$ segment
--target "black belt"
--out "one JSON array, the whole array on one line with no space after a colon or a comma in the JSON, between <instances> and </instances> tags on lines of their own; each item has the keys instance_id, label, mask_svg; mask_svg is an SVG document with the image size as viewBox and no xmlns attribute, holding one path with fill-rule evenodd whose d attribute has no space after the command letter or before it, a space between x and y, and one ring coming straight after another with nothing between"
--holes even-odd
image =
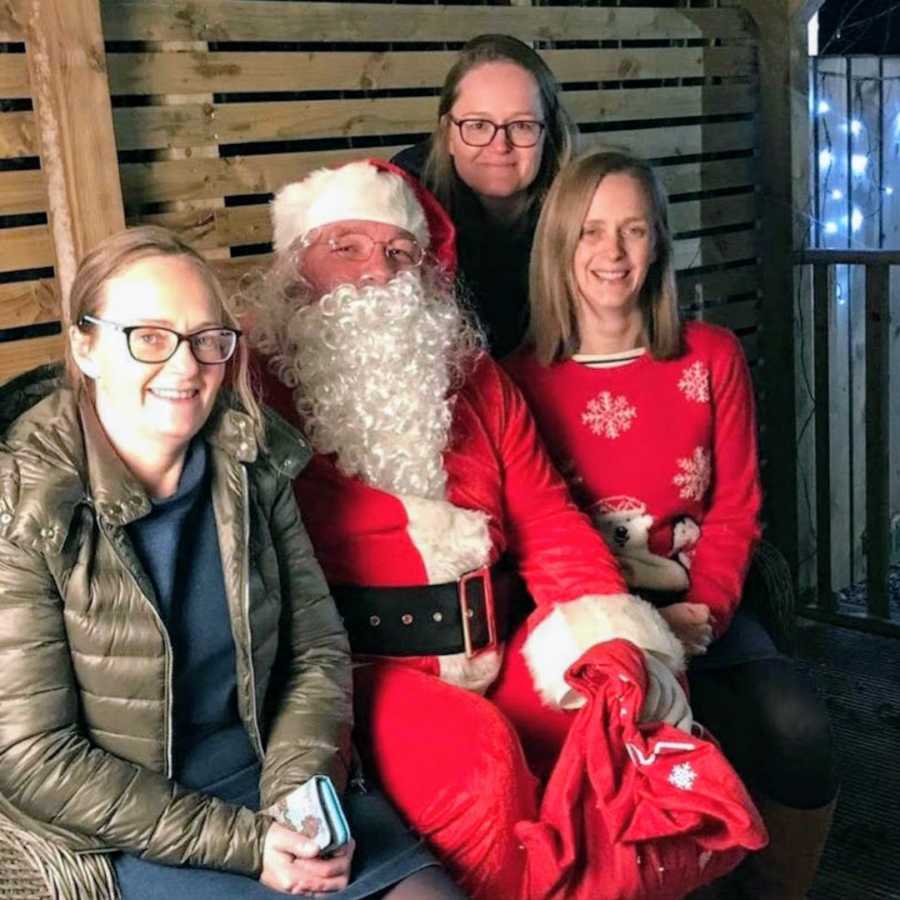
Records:
<instances>
[{"instance_id":1,"label":"black belt","mask_svg":"<svg viewBox=\"0 0 900 900\"><path fill-rule=\"evenodd\" d=\"M332 585L331 590L349 635L353 652L358 654L396 656L426 656L465 653L467 658L495 646L506 637L508 584L513 582L507 574L484 567L464 575L457 581L434 585L391 587L368 587L352 585Z\"/></svg>"}]
</instances>

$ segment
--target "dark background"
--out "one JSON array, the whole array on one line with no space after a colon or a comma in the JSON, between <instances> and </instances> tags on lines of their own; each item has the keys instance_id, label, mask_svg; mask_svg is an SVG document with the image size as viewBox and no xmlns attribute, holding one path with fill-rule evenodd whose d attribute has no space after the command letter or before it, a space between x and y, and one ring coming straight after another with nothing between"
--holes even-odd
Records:
<instances>
[{"instance_id":1,"label":"dark background","mask_svg":"<svg viewBox=\"0 0 900 900\"><path fill-rule=\"evenodd\" d=\"M876 55L900 55L900 0L826 0L819 11L819 55L871 54Z\"/></svg>"}]
</instances>

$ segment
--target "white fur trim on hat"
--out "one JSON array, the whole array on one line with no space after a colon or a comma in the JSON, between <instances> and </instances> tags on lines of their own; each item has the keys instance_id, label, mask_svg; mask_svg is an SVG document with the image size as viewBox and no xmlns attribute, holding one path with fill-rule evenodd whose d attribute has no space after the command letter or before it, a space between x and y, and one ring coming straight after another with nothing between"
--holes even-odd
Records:
<instances>
[{"instance_id":1,"label":"white fur trim on hat","mask_svg":"<svg viewBox=\"0 0 900 900\"><path fill-rule=\"evenodd\" d=\"M377 168L366 160L334 168L322 168L314 171L301 181L286 185L277 192L271 205L274 246L276 253L286 249L294 242L314 228L344 220L363 220L393 225L412 233L424 249L430 244L430 235L424 211L411 186L399 175Z\"/></svg>"},{"instance_id":2,"label":"white fur trim on hat","mask_svg":"<svg viewBox=\"0 0 900 900\"><path fill-rule=\"evenodd\" d=\"M658 611L648 602L638 597L624 594L609 595L586 595L568 602L556 604L550 614L536 625L524 644L522 651L532 675L535 688L547 705L565 708L576 708L584 702L565 681L565 672L581 655L594 645L618 638L628 640L644 651L650 651L676 675L685 669L684 648Z\"/></svg>"}]
</instances>

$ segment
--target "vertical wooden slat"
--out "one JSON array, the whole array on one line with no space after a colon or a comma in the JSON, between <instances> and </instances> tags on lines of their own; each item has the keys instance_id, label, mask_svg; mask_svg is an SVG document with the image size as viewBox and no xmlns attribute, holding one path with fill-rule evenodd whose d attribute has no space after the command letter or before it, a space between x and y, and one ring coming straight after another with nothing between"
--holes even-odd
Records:
<instances>
[{"instance_id":1,"label":"vertical wooden slat","mask_svg":"<svg viewBox=\"0 0 900 900\"><path fill-rule=\"evenodd\" d=\"M794 296L792 250L797 244L792 217L785 212L794 207L795 172L805 172L807 145L803 142L803 165L793 166L796 145L794 121L801 108L806 121L806 69L794 66L793 61L804 57L805 28L799 24L790 5L769 0L740 0L739 5L751 13L759 32L760 113L758 119L758 154L761 194L760 256L764 259L760 325L765 338L764 352L765 364L759 374L763 397L760 419L766 430L767 455L780 464L767 466L764 482L767 537L785 554L796 582L799 565L798 516L798 453L796 435L796 401L793 378L795 359L793 304L784 300Z\"/></svg>"},{"instance_id":2,"label":"vertical wooden slat","mask_svg":"<svg viewBox=\"0 0 900 900\"><path fill-rule=\"evenodd\" d=\"M47 183L50 223L55 245L60 294L65 304L78 261L102 239L125 226L114 136L102 28L97 0L26 0L26 43L35 113L38 126L42 164Z\"/></svg>"},{"instance_id":3,"label":"vertical wooden slat","mask_svg":"<svg viewBox=\"0 0 900 900\"><path fill-rule=\"evenodd\" d=\"M816 264L813 268L815 433L816 508L817 588L819 606L829 611L835 608L832 577L832 541L831 460L830 339L832 324L831 267L825 264Z\"/></svg>"},{"instance_id":4,"label":"vertical wooden slat","mask_svg":"<svg viewBox=\"0 0 900 900\"><path fill-rule=\"evenodd\" d=\"M890 540L888 494L889 482L889 398L888 368L890 329L889 294L889 266L880 264L866 266L866 485L867 585L868 607L870 614L884 618L889 616L887 577L890 554Z\"/></svg>"}]
</instances>

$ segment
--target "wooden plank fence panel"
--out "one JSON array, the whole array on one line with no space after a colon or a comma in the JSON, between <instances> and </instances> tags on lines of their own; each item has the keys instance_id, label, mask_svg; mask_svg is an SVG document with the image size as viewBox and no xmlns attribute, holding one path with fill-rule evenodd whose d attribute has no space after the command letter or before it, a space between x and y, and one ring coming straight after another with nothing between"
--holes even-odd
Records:
<instances>
[{"instance_id":1,"label":"wooden plank fence panel","mask_svg":"<svg viewBox=\"0 0 900 900\"><path fill-rule=\"evenodd\" d=\"M719 302L728 297L744 296L758 292L761 284L761 273L757 264L753 262L749 264L716 271L699 273L687 270L678 273L677 278L680 299L682 304L701 307Z\"/></svg>"},{"instance_id":2,"label":"wooden plank fence panel","mask_svg":"<svg viewBox=\"0 0 900 900\"><path fill-rule=\"evenodd\" d=\"M446 51L339 52L324 50L312 52L287 52L189 51L162 53L110 53L107 60L111 95L184 94L207 92L264 92L409 89L414 88L439 88L458 54ZM727 48L680 48L576 50L549 50L542 53L560 81L628 81L642 79L751 76L755 70L755 56L752 46Z\"/></svg>"},{"instance_id":3,"label":"wooden plank fence panel","mask_svg":"<svg viewBox=\"0 0 900 900\"><path fill-rule=\"evenodd\" d=\"M37 139L32 111L13 111L11 112L0 112L0 158L13 158L34 156L38 155Z\"/></svg>"},{"instance_id":4,"label":"wooden plank fence panel","mask_svg":"<svg viewBox=\"0 0 900 900\"><path fill-rule=\"evenodd\" d=\"M20 99L30 97L30 86L25 55L21 53L1 53L0 58L0 98L9 99Z\"/></svg>"},{"instance_id":5,"label":"wooden plank fence panel","mask_svg":"<svg viewBox=\"0 0 900 900\"><path fill-rule=\"evenodd\" d=\"M290 3L261 0L212 0L201 4L180 0L102 0L103 28L108 40L174 41L373 42L464 42L477 33L504 32L526 40L564 40L576 35L582 40L690 39L711 36L744 40L756 38L751 18L739 9L655 8L505 7L346 3Z\"/></svg>"},{"instance_id":6,"label":"wooden plank fence panel","mask_svg":"<svg viewBox=\"0 0 900 900\"><path fill-rule=\"evenodd\" d=\"M750 157L686 163L665 163L657 166L656 171L668 194L673 195L751 186L756 184L755 160Z\"/></svg>"},{"instance_id":7,"label":"wooden plank fence panel","mask_svg":"<svg viewBox=\"0 0 900 900\"><path fill-rule=\"evenodd\" d=\"M34 281L0 283L0 329L12 328L52 322L59 319L59 305L53 281L49 279Z\"/></svg>"},{"instance_id":8,"label":"wooden plank fence panel","mask_svg":"<svg viewBox=\"0 0 900 900\"><path fill-rule=\"evenodd\" d=\"M677 270L709 265L715 265L742 260L755 259L757 252L755 231L749 230L675 241L674 254L675 265Z\"/></svg>"},{"instance_id":9,"label":"wooden plank fence panel","mask_svg":"<svg viewBox=\"0 0 900 900\"><path fill-rule=\"evenodd\" d=\"M0 230L0 272L8 272L24 269L51 267L54 262L53 246L47 224L14 228L7 228Z\"/></svg>"},{"instance_id":10,"label":"wooden plank fence panel","mask_svg":"<svg viewBox=\"0 0 900 900\"><path fill-rule=\"evenodd\" d=\"M435 126L438 98L391 98L313 101L218 104L207 103L178 106L120 108L113 111L118 150L182 147L208 143L227 143L356 136L383 136L428 132ZM751 86L730 87L645 89L638 91L578 91L565 94L565 105L576 122L652 120L656 118L689 117L728 113L752 113L755 103Z\"/></svg>"},{"instance_id":11,"label":"wooden plank fence panel","mask_svg":"<svg viewBox=\"0 0 900 900\"><path fill-rule=\"evenodd\" d=\"M19 373L34 367L61 359L63 355L63 340L61 334L12 342L0 343L0 384Z\"/></svg>"},{"instance_id":12,"label":"wooden plank fence panel","mask_svg":"<svg viewBox=\"0 0 900 900\"><path fill-rule=\"evenodd\" d=\"M43 174L39 169L0 171L0 215L10 215L45 211L47 203Z\"/></svg>"},{"instance_id":13,"label":"wooden plank fence panel","mask_svg":"<svg viewBox=\"0 0 900 900\"><path fill-rule=\"evenodd\" d=\"M753 300L734 302L705 308L700 318L704 321L730 328L735 331L756 329L758 325L758 300Z\"/></svg>"},{"instance_id":14,"label":"wooden plank fence panel","mask_svg":"<svg viewBox=\"0 0 900 900\"><path fill-rule=\"evenodd\" d=\"M266 243L271 242L271 228L268 202L213 210L193 210L136 216L128 220L130 224L156 224L171 229L199 250ZM672 205L670 218L673 231L693 231L725 225L743 224L752 227L754 222L754 207L752 195L740 195L733 197L693 200Z\"/></svg>"},{"instance_id":15,"label":"wooden plank fence panel","mask_svg":"<svg viewBox=\"0 0 900 900\"><path fill-rule=\"evenodd\" d=\"M268 193L318 167L358 158L364 154L388 159L401 149L401 145L360 150L348 149L301 153L248 155L217 159L190 159L144 163L126 163L119 167L126 208L132 211L145 204L177 200L194 200L240 194ZM705 124L593 133L584 137L584 144L628 149L643 155L677 156L711 152L752 150L754 128L751 122Z\"/></svg>"},{"instance_id":16,"label":"wooden plank fence panel","mask_svg":"<svg viewBox=\"0 0 900 900\"><path fill-rule=\"evenodd\" d=\"M675 234L680 294L695 315L739 329L752 353L758 353L753 327L761 280L755 238L757 167L755 161L758 62L755 30L748 16L738 9L569 7L279 2L268 0L99 0L105 40L131 42L126 53L114 46L106 58L111 96L129 99L112 110L117 150L143 154L118 166L129 223L155 222L174 229L202 251L232 287L248 271L267 264L267 254L223 260L229 249L267 244L271 236L267 195L312 169L370 155L390 157L403 147L392 136L424 134L433 128L437 91L457 54L449 49L404 48L405 43L461 43L478 32L502 31L530 40L704 41L704 46L557 48L540 51L565 86L564 101L575 119L588 129L582 145L626 149L659 161L659 176L672 195L671 224ZM47 282L27 281L0 288L0 329L53 320L57 301ZM42 172L0 173L0 214L43 211L47 206ZM39 151L32 112L0 114L0 156L36 155ZM19 229L0 259L0 266L51 260L46 228ZM0 96L29 96L24 53L0 55ZM208 148L284 140L318 140L313 151L267 152L220 158ZM22 40L21 0L0 3L0 36ZM222 94L283 95L277 101L215 102ZM336 96L337 92L387 92L411 88L430 96ZM227 48L227 41L278 43L273 52ZM385 146L354 150L346 144L354 138L382 138ZM218 206L222 198L260 195L254 205ZM19 369L50 345L32 344ZM705 78L706 84L660 83L661 79ZM703 191L740 190L731 196L703 197ZM304 49L286 52L284 43L298 41ZM702 118L714 115L728 119L705 124ZM717 37L729 46L708 46Z\"/></svg>"},{"instance_id":17,"label":"wooden plank fence panel","mask_svg":"<svg viewBox=\"0 0 900 900\"><path fill-rule=\"evenodd\" d=\"M755 47L738 45L726 47L662 47L650 49L626 48L620 49L606 48L594 50L542 50L541 54L561 83L590 80L603 81L699 77L752 77L758 72Z\"/></svg>"},{"instance_id":18,"label":"wooden plank fence panel","mask_svg":"<svg viewBox=\"0 0 900 900\"><path fill-rule=\"evenodd\" d=\"M754 194L741 194L732 196L674 203L670 205L669 225L672 232L676 233L743 224L753 225L756 218L756 206Z\"/></svg>"},{"instance_id":19,"label":"wooden plank fence panel","mask_svg":"<svg viewBox=\"0 0 900 900\"><path fill-rule=\"evenodd\" d=\"M0 42L22 42L24 38L24 28L22 24L22 12L20 8L20 0L8 0L0 5Z\"/></svg>"}]
</instances>

